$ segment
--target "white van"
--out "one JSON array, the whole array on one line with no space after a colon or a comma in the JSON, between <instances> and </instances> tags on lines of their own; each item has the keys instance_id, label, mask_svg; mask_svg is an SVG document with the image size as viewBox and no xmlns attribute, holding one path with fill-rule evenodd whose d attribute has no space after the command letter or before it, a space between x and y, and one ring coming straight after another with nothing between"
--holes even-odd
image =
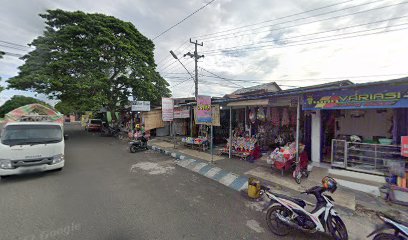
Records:
<instances>
[{"instance_id":1,"label":"white van","mask_svg":"<svg viewBox=\"0 0 408 240\"><path fill-rule=\"evenodd\" d=\"M65 146L64 141L64 136L63 125L59 123L47 122L10 122L5 125L1 131L0 152L0 177L34 172L38 172L52 170L61 170L64 166L64 150Z\"/></svg>"}]
</instances>

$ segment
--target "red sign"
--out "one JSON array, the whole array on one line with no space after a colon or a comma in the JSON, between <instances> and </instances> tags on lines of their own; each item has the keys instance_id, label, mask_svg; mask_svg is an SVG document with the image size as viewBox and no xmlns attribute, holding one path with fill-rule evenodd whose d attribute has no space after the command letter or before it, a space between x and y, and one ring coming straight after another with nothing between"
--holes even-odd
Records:
<instances>
[{"instance_id":1,"label":"red sign","mask_svg":"<svg viewBox=\"0 0 408 240\"><path fill-rule=\"evenodd\" d=\"M401 139L401 155L405 157L408 157L408 136L402 136Z\"/></svg>"}]
</instances>

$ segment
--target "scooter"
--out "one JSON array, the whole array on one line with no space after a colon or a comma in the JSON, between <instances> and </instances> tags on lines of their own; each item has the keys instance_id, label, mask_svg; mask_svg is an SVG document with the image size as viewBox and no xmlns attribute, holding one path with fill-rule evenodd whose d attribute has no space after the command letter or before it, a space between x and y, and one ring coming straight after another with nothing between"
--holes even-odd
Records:
<instances>
[{"instance_id":1,"label":"scooter","mask_svg":"<svg viewBox=\"0 0 408 240\"><path fill-rule=\"evenodd\" d=\"M397 221L389 217L388 217L381 215L376 215L385 223L383 224L378 226L376 230L367 236L367 239L375 234L373 240L408 240L408 225ZM384 230L394 230L394 233L385 233Z\"/></svg>"},{"instance_id":2,"label":"scooter","mask_svg":"<svg viewBox=\"0 0 408 240\"><path fill-rule=\"evenodd\" d=\"M265 194L271 200L264 210L268 209L266 216L267 224L271 231L278 236L285 236L289 234L292 229L297 229L302 231L311 233L322 232L327 232L337 240L348 240L348 234L345 224L334 209L333 200L331 196L323 194L326 190L322 187L316 186L304 192L306 194L311 194L316 197L317 201L315 209L309 213L303 208L307 205L302 199L294 198L283 195L270 192L268 187L261 186L261 194Z\"/></svg>"},{"instance_id":3,"label":"scooter","mask_svg":"<svg viewBox=\"0 0 408 240\"><path fill-rule=\"evenodd\" d=\"M138 140L130 141L129 144L129 149L131 153L135 153L142 150L146 150L148 149L147 144L148 141L144 134L140 137L136 139Z\"/></svg>"}]
</instances>

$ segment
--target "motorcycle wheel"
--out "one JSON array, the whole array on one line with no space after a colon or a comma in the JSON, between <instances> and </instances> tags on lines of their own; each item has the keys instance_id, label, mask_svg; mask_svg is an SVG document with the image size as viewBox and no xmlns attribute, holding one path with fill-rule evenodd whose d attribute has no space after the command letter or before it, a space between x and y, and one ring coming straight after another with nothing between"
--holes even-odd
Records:
<instances>
[{"instance_id":1,"label":"motorcycle wheel","mask_svg":"<svg viewBox=\"0 0 408 240\"><path fill-rule=\"evenodd\" d=\"M397 236L393 235L395 234L384 233L380 233L376 235L375 235L373 239L374 240L401 240L401 238Z\"/></svg>"},{"instance_id":2,"label":"motorcycle wheel","mask_svg":"<svg viewBox=\"0 0 408 240\"><path fill-rule=\"evenodd\" d=\"M281 236L287 236L292 228L287 225L279 220L276 216L277 213L281 214L282 216L287 217L291 214L289 210L279 204L268 209L266 216L267 224L270 230L276 235Z\"/></svg>"},{"instance_id":3,"label":"motorcycle wheel","mask_svg":"<svg viewBox=\"0 0 408 240\"><path fill-rule=\"evenodd\" d=\"M341 218L337 216L333 216L329 215L327 221L327 227L329 232L335 240L348 240L348 235L346 227L344 223L341 219Z\"/></svg>"},{"instance_id":4,"label":"motorcycle wheel","mask_svg":"<svg viewBox=\"0 0 408 240\"><path fill-rule=\"evenodd\" d=\"M132 153L136 153L138 149L138 147L134 145L130 146L130 152Z\"/></svg>"}]
</instances>

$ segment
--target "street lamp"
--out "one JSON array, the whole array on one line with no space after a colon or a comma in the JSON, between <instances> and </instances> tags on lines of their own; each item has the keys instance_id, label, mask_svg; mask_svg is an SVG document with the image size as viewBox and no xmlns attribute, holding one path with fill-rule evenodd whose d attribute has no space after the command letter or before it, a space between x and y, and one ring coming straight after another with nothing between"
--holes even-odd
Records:
<instances>
[{"instance_id":1,"label":"street lamp","mask_svg":"<svg viewBox=\"0 0 408 240\"><path fill-rule=\"evenodd\" d=\"M170 51L170 52L174 59L175 57L176 61L177 59L178 61L189 74L191 77L192 78L194 79L193 75L192 75L184 65L179 59L175 53L171 50Z\"/></svg>"}]
</instances>

